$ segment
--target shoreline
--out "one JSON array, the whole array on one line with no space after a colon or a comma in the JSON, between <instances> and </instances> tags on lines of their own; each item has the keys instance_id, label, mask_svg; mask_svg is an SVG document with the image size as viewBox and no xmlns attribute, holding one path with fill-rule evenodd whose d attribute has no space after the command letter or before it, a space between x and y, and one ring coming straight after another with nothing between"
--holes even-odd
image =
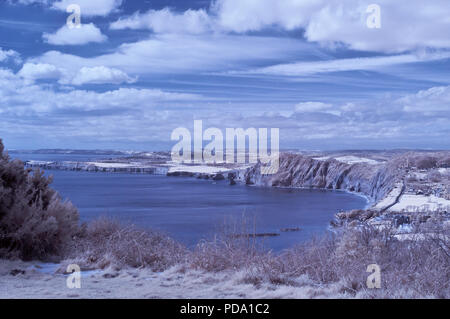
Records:
<instances>
[{"instance_id":1,"label":"shoreline","mask_svg":"<svg viewBox=\"0 0 450 319\"><path fill-rule=\"evenodd\" d=\"M345 189L330 189L313 187L297 186L271 186L267 188L271 188L290 189L311 190L329 191L332 192L341 192L356 196L363 198L366 202L366 206L362 209L367 209L371 207L375 204L374 200L369 196L363 193L359 192L355 192ZM255 185L249 185L250 187L254 186L257 187L261 187L263 186Z\"/></svg>"},{"instance_id":2,"label":"shoreline","mask_svg":"<svg viewBox=\"0 0 450 319\"><path fill-rule=\"evenodd\" d=\"M64 171L93 173L112 174L137 175L143 175L173 177L198 178L202 174L209 174L200 171L192 172L179 170L175 171L181 175L178 176L168 174L172 174L169 169L166 173L158 173L142 171L143 172L133 171L114 171L92 170L77 169L63 168L53 168L38 167L43 169L47 172L58 171ZM370 196L360 192L351 191L347 189L331 189L315 187L297 186L267 186L267 188L295 189L307 190L312 189L326 191L330 191L343 192L357 196L365 199L367 203L364 209L367 209L371 207L375 206L376 202ZM244 171L248 169L248 166L243 168L229 169L215 173L210 173L213 175L231 173L239 171ZM238 180L238 184L245 186L252 187L266 187L262 185L254 184L247 185L244 181ZM193 176L188 175L193 173ZM377 202L383 201L382 199Z\"/></svg>"},{"instance_id":3,"label":"shoreline","mask_svg":"<svg viewBox=\"0 0 450 319\"><path fill-rule=\"evenodd\" d=\"M428 186L426 181L421 181L413 185L408 184L397 197L396 193L398 183L405 182L406 176L423 176L422 170L416 168L410 169L409 164L414 161L408 157L419 159L425 154L396 154L382 153L382 161L377 154L377 160L370 159L370 154L364 157L353 156L351 151L344 157L342 152L336 155L317 158L306 155L288 153L281 153L280 160L281 173L279 171L273 180L271 176L261 175L260 166L244 164L231 166L191 165L178 165L170 161L169 155L153 154L144 158L125 157L107 160L99 160L86 162L54 161L24 161L25 165L30 164L43 164L42 168L50 172L54 170L67 171L79 171L138 175L142 174L172 177L181 177L220 181L224 180L233 185L238 184L253 187L262 187L273 188L333 191L344 192L363 199L367 203L360 209L364 211L373 210L382 214L396 210L400 213L416 203L427 204L427 198L431 202L433 196L418 195L422 187L428 187L427 193L443 188L438 184ZM449 187L434 200L429 209L435 210L442 206L450 207L450 201L440 196L448 196ZM442 156L446 155L439 152L431 152L429 156ZM450 174L450 169L439 168L440 172ZM427 210L426 205L422 205L422 210ZM286 183L290 186L278 186ZM310 185L319 185L323 187L315 187ZM294 186L303 184L309 186ZM50 163L55 166L48 167Z\"/></svg>"}]
</instances>

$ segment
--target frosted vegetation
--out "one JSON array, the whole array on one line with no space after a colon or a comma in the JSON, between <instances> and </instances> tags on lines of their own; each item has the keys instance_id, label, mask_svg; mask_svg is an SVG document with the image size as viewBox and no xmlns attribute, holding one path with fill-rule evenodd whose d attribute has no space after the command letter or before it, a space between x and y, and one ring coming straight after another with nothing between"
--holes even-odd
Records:
<instances>
[{"instance_id":1,"label":"frosted vegetation","mask_svg":"<svg viewBox=\"0 0 450 319\"><path fill-rule=\"evenodd\" d=\"M66 265L76 263L84 269L120 269L145 268L155 273L175 269L180 274L198 271L220 277L224 273L239 273L240 283L250 284L256 291L269 286L298 287L309 286L314 292L309 295L319 295L331 287L337 291L333 297L393 298L402 297L423 297L450 298L450 246L448 230L436 224L432 234L412 233L410 237L400 240L393 229L387 227L380 229L367 224L360 227L338 229L333 236L315 239L278 254L265 249L263 243L253 236L242 234L251 234L252 225L245 220L232 222L224 226L223 231L214 238L200 243L193 249L188 249L166 236L157 232L140 230L133 226L125 226L106 218L102 218L89 224L80 224L77 210L70 202L63 202L57 193L48 186L52 182L38 170L31 172L19 161L10 161L0 140L0 259L10 259L58 261L63 272ZM367 265L376 263L381 266L382 289L366 289Z\"/></svg>"},{"instance_id":2,"label":"frosted vegetation","mask_svg":"<svg viewBox=\"0 0 450 319\"><path fill-rule=\"evenodd\" d=\"M4 147L0 139L0 257L19 257L23 259L45 258L51 255L58 255L62 254L65 246L79 230L78 223L79 218L77 209L70 202L63 202L58 194L50 188L51 178L46 178L41 171L37 170L32 174L29 170L24 169L23 163L19 161L10 161L8 155L4 153Z\"/></svg>"}]
</instances>

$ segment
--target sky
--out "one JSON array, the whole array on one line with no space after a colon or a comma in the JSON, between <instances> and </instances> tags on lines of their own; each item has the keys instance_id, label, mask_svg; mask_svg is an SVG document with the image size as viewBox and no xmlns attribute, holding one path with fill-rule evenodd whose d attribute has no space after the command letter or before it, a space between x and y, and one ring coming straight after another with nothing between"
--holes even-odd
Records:
<instances>
[{"instance_id":1,"label":"sky","mask_svg":"<svg viewBox=\"0 0 450 319\"><path fill-rule=\"evenodd\" d=\"M450 7L447 0L257 0L158 0L152 1L116 0L0 0L0 137L9 149L67 148L80 149L163 150L171 148L176 142L171 140L171 133L178 127L193 128L194 120L202 120L204 128L280 128L280 148L313 150L415 148L428 149L450 149ZM80 28L69 28L67 7L71 4L80 5ZM379 7L379 25L369 25L375 11L367 10L372 3Z\"/></svg>"}]
</instances>

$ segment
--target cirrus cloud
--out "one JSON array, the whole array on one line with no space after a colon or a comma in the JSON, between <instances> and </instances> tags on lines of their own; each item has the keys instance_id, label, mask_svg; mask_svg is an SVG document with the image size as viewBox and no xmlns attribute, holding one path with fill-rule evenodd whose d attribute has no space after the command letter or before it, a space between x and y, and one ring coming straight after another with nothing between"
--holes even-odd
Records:
<instances>
[{"instance_id":1,"label":"cirrus cloud","mask_svg":"<svg viewBox=\"0 0 450 319\"><path fill-rule=\"evenodd\" d=\"M341 59L335 59L323 61L309 61L275 65L257 69L238 72L230 72L231 74L235 73L250 74L273 75L292 76L304 76L321 73L341 72L346 71L377 70L379 71L384 68L396 65L444 60L450 59L450 52L436 52L434 53L412 54L406 54L386 56L365 57Z\"/></svg>"}]
</instances>

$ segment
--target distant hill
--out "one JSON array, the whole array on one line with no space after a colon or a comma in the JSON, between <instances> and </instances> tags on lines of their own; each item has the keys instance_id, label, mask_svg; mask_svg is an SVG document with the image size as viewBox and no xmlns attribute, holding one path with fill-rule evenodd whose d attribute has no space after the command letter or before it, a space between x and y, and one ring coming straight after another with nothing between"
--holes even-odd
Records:
<instances>
[{"instance_id":1,"label":"distant hill","mask_svg":"<svg viewBox=\"0 0 450 319\"><path fill-rule=\"evenodd\" d=\"M11 154L63 154L86 155L131 155L138 154L141 152L129 151L105 150L84 150L62 149L41 149L37 150L7 150Z\"/></svg>"}]
</instances>

